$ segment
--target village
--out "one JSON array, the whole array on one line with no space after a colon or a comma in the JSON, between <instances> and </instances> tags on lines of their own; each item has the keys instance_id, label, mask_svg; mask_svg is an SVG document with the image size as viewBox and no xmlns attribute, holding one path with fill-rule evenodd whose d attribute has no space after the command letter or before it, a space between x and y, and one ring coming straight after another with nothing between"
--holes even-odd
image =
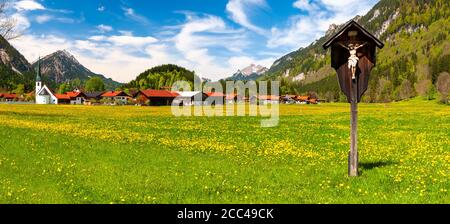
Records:
<instances>
[{"instance_id":1,"label":"village","mask_svg":"<svg viewBox=\"0 0 450 224\"><path fill-rule=\"evenodd\" d=\"M34 104L77 105L109 105L113 106L118 105L155 106L168 106L172 105L185 106L217 105L224 104L244 103L265 105L270 104L318 104L321 100L309 96L287 95L280 96L272 95L239 96L237 93L225 94L221 92L183 91L171 91L172 87L164 87L159 90L151 89L127 92L123 90L108 91L86 92L79 88L77 88L72 91L61 94L56 93L43 83L41 76L40 68L37 68L35 91L21 95L13 93L0 93L0 102L7 103Z\"/></svg>"}]
</instances>

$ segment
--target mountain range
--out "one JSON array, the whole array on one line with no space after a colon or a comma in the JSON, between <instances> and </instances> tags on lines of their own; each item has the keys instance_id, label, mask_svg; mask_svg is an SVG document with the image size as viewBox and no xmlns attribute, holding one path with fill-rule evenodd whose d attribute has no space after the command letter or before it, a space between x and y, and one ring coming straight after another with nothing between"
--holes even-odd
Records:
<instances>
[{"instance_id":1,"label":"mountain range","mask_svg":"<svg viewBox=\"0 0 450 224\"><path fill-rule=\"evenodd\" d=\"M75 57L65 50L62 50L46 56L40 60L42 76L43 81L51 88L55 89L59 87L59 85L77 80L82 84L93 77L100 77L104 82L106 89L115 89L124 85L102 75L94 73L79 63ZM10 91L16 88L18 84L23 84L26 90L30 91L34 89L35 77L36 77L35 70L37 66L37 62L30 64L21 53L14 48L7 40L0 36L0 89L6 91Z\"/></svg>"},{"instance_id":2,"label":"mountain range","mask_svg":"<svg viewBox=\"0 0 450 224\"><path fill-rule=\"evenodd\" d=\"M61 50L44 57L40 60L41 71L42 77L49 85L57 85L62 83L66 83L77 79L84 82L94 77L99 77L104 81L106 89L114 89L121 86L122 84L115 81L102 75L94 73L85 67L71 54L65 50ZM35 70L37 67L37 61L32 66Z\"/></svg>"},{"instance_id":3,"label":"mountain range","mask_svg":"<svg viewBox=\"0 0 450 224\"><path fill-rule=\"evenodd\" d=\"M7 40L0 36L0 89L9 90L15 88L17 83L23 84L30 88L35 85L31 82L34 79L31 65L28 62L23 55L14 48Z\"/></svg>"}]
</instances>

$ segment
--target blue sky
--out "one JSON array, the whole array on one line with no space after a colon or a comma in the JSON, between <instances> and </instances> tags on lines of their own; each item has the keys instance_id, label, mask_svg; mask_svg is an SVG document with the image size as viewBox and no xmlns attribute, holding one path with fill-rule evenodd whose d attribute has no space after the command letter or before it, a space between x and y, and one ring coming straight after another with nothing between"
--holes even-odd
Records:
<instances>
[{"instance_id":1,"label":"blue sky","mask_svg":"<svg viewBox=\"0 0 450 224\"><path fill-rule=\"evenodd\" d=\"M308 45L323 35L332 23L341 24L359 14L364 14L378 2L378 0L193 0L144 0L15 0L10 5L9 13L16 21L23 36L11 42L31 62L36 61L39 55L43 56L58 50L67 50L72 54L84 65L93 71L123 82L130 81L143 71L156 65L170 63L178 64L195 71L198 75L215 80L232 75L236 70L247 66L252 63L259 64L269 67L278 58L289 52Z\"/></svg>"}]
</instances>

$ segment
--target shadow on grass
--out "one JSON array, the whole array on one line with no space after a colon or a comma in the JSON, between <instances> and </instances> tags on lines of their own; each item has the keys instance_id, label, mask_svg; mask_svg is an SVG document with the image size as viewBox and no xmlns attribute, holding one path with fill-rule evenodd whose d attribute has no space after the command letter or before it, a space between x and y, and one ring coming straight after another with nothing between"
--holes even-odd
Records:
<instances>
[{"instance_id":1,"label":"shadow on grass","mask_svg":"<svg viewBox=\"0 0 450 224\"><path fill-rule=\"evenodd\" d=\"M375 162L362 162L359 164L360 170L360 174L364 173L365 171L369 171L376 168L380 168L390 166L397 164L397 162L389 161L379 161Z\"/></svg>"}]
</instances>

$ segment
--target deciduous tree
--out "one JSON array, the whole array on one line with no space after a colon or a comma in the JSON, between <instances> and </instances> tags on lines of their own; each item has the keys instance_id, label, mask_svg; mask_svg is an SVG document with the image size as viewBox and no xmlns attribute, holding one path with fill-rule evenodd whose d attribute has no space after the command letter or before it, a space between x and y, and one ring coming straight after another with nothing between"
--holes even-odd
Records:
<instances>
[{"instance_id":1,"label":"deciduous tree","mask_svg":"<svg viewBox=\"0 0 450 224\"><path fill-rule=\"evenodd\" d=\"M0 0L0 35L6 39L7 40L11 40L20 37L21 35L20 31L17 30L17 21L12 16L7 13L7 10L9 6L12 2L11 0Z\"/></svg>"},{"instance_id":2,"label":"deciduous tree","mask_svg":"<svg viewBox=\"0 0 450 224\"><path fill-rule=\"evenodd\" d=\"M446 72L444 72L440 74L437 80L436 86L441 98L441 102L445 103L446 104L448 103L448 99L450 87L450 74Z\"/></svg>"},{"instance_id":3,"label":"deciduous tree","mask_svg":"<svg viewBox=\"0 0 450 224\"><path fill-rule=\"evenodd\" d=\"M86 86L85 87L86 91L91 92L100 91L104 91L105 89L105 85L102 79L98 77L93 77L86 82Z\"/></svg>"}]
</instances>

